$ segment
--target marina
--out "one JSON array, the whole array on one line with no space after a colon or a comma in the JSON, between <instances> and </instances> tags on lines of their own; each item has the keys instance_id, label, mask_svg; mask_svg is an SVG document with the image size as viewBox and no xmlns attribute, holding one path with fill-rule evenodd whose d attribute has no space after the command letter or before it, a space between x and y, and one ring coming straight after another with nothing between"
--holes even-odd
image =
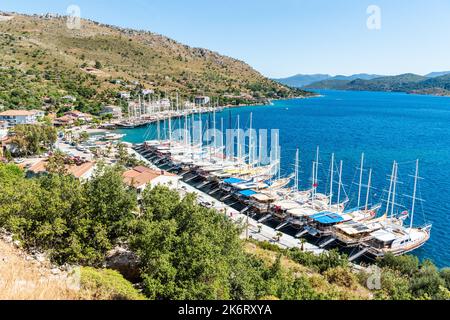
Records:
<instances>
[{"instance_id":1,"label":"marina","mask_svg":"<svg viewBox=\"0 0 450 320\"><path fill-rule=\"evenodd\" d=\"M238 144L235 153L227 154L221 138L222 143L208 145L191 137L197 129L201 137L210 125L214 128L218 122L214 113L212 118L196 127L192 123L186 116L183 122L170 120L165 126L170 129L178 128L190 133L176 141L170 132L162 132L160 122L156 126L156 138L134 146L135 151L159 168L171 171L183 177L183 182L211 198L207 201L201 201L206 205L213 203L222 203L250 221L253 228L269 227L279 237L290 237L297 240L297 245L303 237L316 249L338 248L349 254L349 261L365 258L371 259L383 256L387 253L401 255L422 247L430 238L431 224L415 227L414 222L418 178L417 174L414 186L414 194L409 198L414 199L411 210L401 211L397 207L396 193L398 185L398 163L394 162L394 169L388 180L387 205L390 215L385 214L380 216L383 205L376 202L372 204L373 192L373 170L365 167L364 153L359 164L355 171L355 178L358 188L355 199L350 199L343 181L343 160L337 163L335 154L331 155L325 192L319 192L320 181L319 168L324 166L321 159L320 148L316 149L310 177L310 186L305 189L300 189L300 151L296 150L293 161L294 173L281 174L280 146L276 145L270 152L271 164L259 164L258 148L252 147L259 144L250 137L242 146ZM247 129L251 129L253 124L253 113L250 112ZM240 130L240 120L234 129ZM408 224L404 223L408 218L412 222ZM415 164L418 172L419 163Z\"/></svg>"},{"instance_id":2,"label":"marina","mask_svg":"<svg viewBox=\"0 0 450 320\"><path fill-rule=\"evenodd\" d=\"M191 102L187 101L180 103L178 95L176 95L175 102L173 100L166 98L157 98L153 99L151 95L147 97L140 95L136 101L132 100L127 102L127 117L122 119L118 119L104 125L106 128L111 129L115 128L130 129L147 126L147 125L165 120L179 118L197 114L197 115L215 112L220 112L225 108L220 106L219 107L219 102L211 103L209 97L203 97L202 103Z\"/></svg>"}]
</instances>

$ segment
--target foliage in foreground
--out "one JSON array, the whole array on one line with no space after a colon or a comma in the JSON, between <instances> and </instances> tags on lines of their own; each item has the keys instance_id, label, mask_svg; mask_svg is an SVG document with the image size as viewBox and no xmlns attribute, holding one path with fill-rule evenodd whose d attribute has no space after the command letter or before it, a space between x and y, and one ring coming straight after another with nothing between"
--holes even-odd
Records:
<instances>
[{"instance_id":1,"label":"foliage in foreground","mask_svg":"<svg viewBox=\"0 0 450 320\"><path fill-rule=\"evenodd\" d=\"M136 199L135 194L124 187L119 168L101 168L94 178L85 184L68 175L51 174L32 179L26 179L23 173L19 173L14 166L0 165L0 227L4 227L14 233L15 237L21 241L26 248L38 248L49 252L52 260L58 263L76 263L94 265L102 262L106 253L120 239L126 236L126 226L133 217L132 211L136 206Z\"/></svg>"},{"instance_id":2,"label":"foliage in foreground","mask_svg":"<svg viewBox=\"0 0 450 320\"><path fill-rule=\"evenodd\" d=\"M0 226L12 231L26 248L35 248L49 252L53 261L61 264L68 263L90 266L100 265L104 260L107 251L116 245L126 243L139 256L143 292L149 299L232 299L236 300L253 299L366 299L371 297L365 286L368 274L362 273L358 276L349 268L347 257L333 251L317 256L299 249L283 250L270 243L247 243L240 239L241 230L223 215L198 205L193 194L181 199L177 192L162 186L145 190L138 208L136 193L130 190L123 184L120 167L100 167L92 180L83 184L71 177L60 173L53 173L39 178L25 179L24 174L16 166L0 164ZM448 269L440 271L428 261L421 263L414 257L403 257L397 258L388 256L378 264L382 269L381 288L373 293L375 299L449 299L450 273ZM85 269L91 285L116 282L116 274ZM116 289L115 298L132 298L134 294L130 287L118 280L120 290ZM248 251L248 244L255 247Z\"/></svg>"}]
</instances>

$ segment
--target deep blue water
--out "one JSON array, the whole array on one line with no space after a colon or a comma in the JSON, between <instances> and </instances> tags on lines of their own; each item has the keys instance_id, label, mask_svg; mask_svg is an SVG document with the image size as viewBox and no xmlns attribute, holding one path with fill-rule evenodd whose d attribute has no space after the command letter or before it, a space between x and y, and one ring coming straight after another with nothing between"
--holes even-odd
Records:
<instances>
[{"instance_id":1,"label":"deep blue water","mask_svg":"<svg viewBox=\"0 0 450 320\"><path fill-rule=\"evenodd\" d=\"M415 159L420 159L420 176L424 178L420 183L420 197L426 201L419 203L415 218L416 225L421 225L427 222L433 223L432 237L426 245L413 253L423 259L428 258L434 261L439 267L450 266L450 98L413 95L397 93L326 91L319 91L323 96L318 98L275 101L273 106L236 108L217 115L218 124L222 116L227 126L231 114L233 126L236 122L236 114L240 115L242 128L248 125L251 112L255 128L280 129L280 142L282 149L282 169L284 173L292 172L296 148L301 150L301 184L305 189L310 185L311 165L314 157L316 146L320 146L321 153L320 184L319 188L324 191L328 188L330 156L333 151L336 155L336 161L344 160L343 178L347 193L355 201L358 191L357 183L359 179L357 171L362 151L366 156L366 169L373 168L373 189L370 202L379 202L382 198L386 199L385 189L389 187L388 177L394 160L399 162L399 202L410 208L411 200L403 195L412 195L413 172ZM122 131L127 134L124 140L135 143L154 138L155 126ZM367 171L363 179L367 181ZM209 117L204 115L205 121Z\"/></svg>"}]
</instances>

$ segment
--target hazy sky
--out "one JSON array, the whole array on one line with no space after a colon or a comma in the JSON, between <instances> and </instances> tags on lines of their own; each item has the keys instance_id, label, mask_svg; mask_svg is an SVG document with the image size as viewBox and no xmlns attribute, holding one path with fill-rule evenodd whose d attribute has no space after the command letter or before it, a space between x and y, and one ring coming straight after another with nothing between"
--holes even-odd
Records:
<instances>
[{"instance_id":1,"label":"hazy sky","mask_svg":"<svg viewBox=\"0 0 450 320\"><path fill-rule=\"evenodd\" d=\"M351 74L356 73L397 74L410 72L425 74L434 71L450 70L450 0L230 0L28 0L0 0L0 10L28 13L40 13L51 12L65 14L68 6L74 4L81 8L81 16L110 24L148 30L163 34L188 45L208 48L245 61L268 77L281 77L301 73ZM381 10L381 30L370 30L367 26L367 8L371 5L377 5Z\"/></svg>"}]
</instances>

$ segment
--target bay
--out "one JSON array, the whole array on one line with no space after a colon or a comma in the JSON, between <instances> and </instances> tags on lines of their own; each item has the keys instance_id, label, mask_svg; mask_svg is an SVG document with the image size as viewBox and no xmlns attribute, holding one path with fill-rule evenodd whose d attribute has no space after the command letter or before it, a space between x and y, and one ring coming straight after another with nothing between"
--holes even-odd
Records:
<instances>
[{"instance_id":1,"label":"bay","mask_svg":"<svg viewBox=\"0 0 450 320\"><path fill-rule=\"evenodd\" d=\"M282 174L288 174L293 172L295 152L298 147L301 153L301 186L305 189L310 186L311 169L316 147L321 146L319 190L324 192L328 190L331 153L335 153L337 161L343 160L344 166L343 177L346 191L354 204L358 196L359 164L361 153L365 153L365 169L373 169L373 189L371 193L371 203L377 203L387 198L386 190L389 186L388 178L394 159L400 163L399 168L400 180L398 201L409 210L412 201L404 195L412 195L414 161L420 158L420 187L418 197L423 198L426 202L419 202L415 218L415 225L433 224L432 236L429 242L413 253L423 259L430 259L440 267L450 266L450 150L450 98L396 93L375 92L319 91L321 96L316 98L284 100L274 101L273 106L253 106L229 109L217 114L217 124L222 117L226 126L236 127L237 114L241 120L241 127L245 128L249 126L250 113L253 115L253 127L257 129L279 129L280 135ZM126 135L124 141L137 143L156 138L156 125L151 125L147 128L119 130ZM211 115L203 115L204 122L211 119ZM364 180L367 180L368 172L364 172ZM406 210L399 207L399 212ZM174 121L175 128L178 122ZM182 121L178 124L183 127Z\"/></svg>"}]
</instances>

